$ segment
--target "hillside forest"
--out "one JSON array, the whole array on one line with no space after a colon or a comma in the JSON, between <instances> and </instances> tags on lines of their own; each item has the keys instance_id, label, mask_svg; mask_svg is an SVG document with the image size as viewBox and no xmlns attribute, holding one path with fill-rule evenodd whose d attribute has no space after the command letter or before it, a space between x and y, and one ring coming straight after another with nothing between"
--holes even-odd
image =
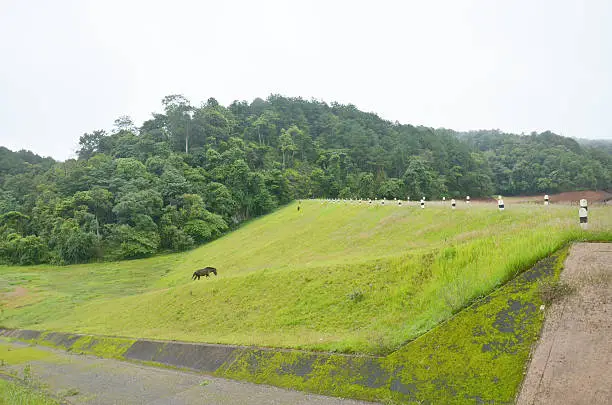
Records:
<instances>
[{"instance_id":1,"label":"hillside forest","mask_svg":"<svg viewBox=\"0 0 612 405\"><path fill-rule=\"evenodd\" d=\"M492 130L460 132L390 122L373 113L362 112L354 106L273 95L264 100L236 101L226 107L211 98L197 108L181 95L169 95L162 100L163 112L155 113L138 128L127 115L116 119L113 131L95 130L80 137L77 158L60 162L25 151L13 152L0 146L0 262L20 265L43 263L62 264L147 257L160 252L183 251L216 238L248 220L268 212L297 198L396 198L487 197L494 194L515 195L612 188L612 149L609 142L578 141L548 132L518 135Z\"/></svg>"}]
</instances>

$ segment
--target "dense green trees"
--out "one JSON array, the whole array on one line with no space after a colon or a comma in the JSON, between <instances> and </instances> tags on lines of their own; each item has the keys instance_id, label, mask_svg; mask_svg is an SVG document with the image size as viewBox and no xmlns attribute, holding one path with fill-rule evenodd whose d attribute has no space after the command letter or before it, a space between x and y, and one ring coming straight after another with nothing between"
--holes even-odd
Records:
<instances>
[{"instance_id":1,"label":"dense green trees","mask_svg":"<svg viewBox=\"0 0 612 405\"><path fill-rule=\"evenodd\" d=\"M196 108L182 95L169 95L162 100L163 113L155 113L138 129L126 115L117 119L111 133L98 130L82 135L79 142L78 159L57 162L25 151L13 152L0 146L0 261L18 264L83 262L98 259L116 259L146 257L160 251L181 251L213 239L245 220L265 213L296 198L322 197L337 198L433 198L500 194L547 193L578 189L604 189L612 187L612 156L606 143L596 143L597 150L549 132L524 136L487 131L464 133L388 122L371 113L364 113L352 106L271 95L267 100L237 101L225 108L212 98Z\"/></svg>"}]
</instances>

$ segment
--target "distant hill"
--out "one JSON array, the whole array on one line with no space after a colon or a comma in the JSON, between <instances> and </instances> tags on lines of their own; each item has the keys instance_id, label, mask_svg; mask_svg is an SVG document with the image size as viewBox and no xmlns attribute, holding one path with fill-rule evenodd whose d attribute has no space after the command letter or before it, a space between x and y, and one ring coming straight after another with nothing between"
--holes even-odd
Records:
<instances>
[{"instance_id":1,"label":"distant hill","mask_svg":"<svg viewBox=\"0 0 612 405\"><path fill-rule=\"evenodd\" d=\"M591 139L577 138L576 140L580 145L591 148L595 148L605 152L608 154L612 155L612 140L602 139Z\"/></svg>"},{"instance_id":2,"label":"distant hill","mask_svg":"<svg viewBox=\"0 0 612 405\"><path fill-rule=\"evenodd\" d=\"M16 174L24 172L30 167L34 165L39 165L44 170L49 168L56 162L50 157L45 158L35 154L30 151L22 150L15 152L13 152L5 147L0 146L0 177L7 174Z\"/></svg>"}]
</instances>

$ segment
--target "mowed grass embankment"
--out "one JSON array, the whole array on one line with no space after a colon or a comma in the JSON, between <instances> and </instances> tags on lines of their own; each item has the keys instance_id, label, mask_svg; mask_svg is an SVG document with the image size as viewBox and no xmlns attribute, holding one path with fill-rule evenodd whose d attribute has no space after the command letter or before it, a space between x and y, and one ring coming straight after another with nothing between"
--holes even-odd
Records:
<instances>
[{"instance_id":1,"label":"mowed grass embankment","mask_svg":"<svg viewBox=\"0 0 612 405\"><path fill-rule=\"evenodd\" d=\"M268 346L378 354L388 353L452 315L474 299L487 293L539 259L551 253L568 241L580 239L612 239L612 211L608 206L589 209L590 232L579 230L576 207L512 205L500 213L494 204L461 205L453 212L448 205L431 204L423 211L416 204L406 207L306 201L299 212L293 204L252 222L218 240L187 253L161 256L143 260L70 266L0 267L0 286L2 305L0 324L7 327L232 344ZM192 271L203 266L217 266L220 276L198 281L191 281Z\"/></svg>"}]
</instances>

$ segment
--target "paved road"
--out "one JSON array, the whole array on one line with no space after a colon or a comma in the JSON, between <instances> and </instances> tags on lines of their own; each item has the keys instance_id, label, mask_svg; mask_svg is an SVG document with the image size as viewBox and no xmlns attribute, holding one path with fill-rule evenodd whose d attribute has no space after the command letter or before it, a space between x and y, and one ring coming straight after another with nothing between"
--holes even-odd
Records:
<instances>
[{"instance_id":1,"label":"paved road","mask_svg":"<svg viewBox=\"0 0 612 405\"><path fill-rule=\"evenodd\" d=\"M572 246L560 279L577 289L575 293L547 309L543 332L535 352L518 400L517 405L545 405L570 404L608 405L612 404L612 244L580 243Z\"/></svg>"},{"instance_id":2,"label":"paved road","mask_svg":"<svg viewBox=\"0 0 612 405\"><path fill-rule=\"evenodd\" d=\"M92 356L70 354L65 352L38 346L39 349L53 352L53 357L29 362L34 379L47 386L49 391L57 395L73 390L78 390L78 395L66 397L66 402L70 404L107 405L142 405L183 405L204 404L217 405L244 404L305 405L346 405L369 404L364 402L314 395L267 386L212 377L195 373L164 369L115 360L103 359ZM24 369L24 364L5 366L1 369L17 372L21 375ZM0 344L21 347L28 346L23 343L0 339Z\"/></svg>"}]
</instances>

